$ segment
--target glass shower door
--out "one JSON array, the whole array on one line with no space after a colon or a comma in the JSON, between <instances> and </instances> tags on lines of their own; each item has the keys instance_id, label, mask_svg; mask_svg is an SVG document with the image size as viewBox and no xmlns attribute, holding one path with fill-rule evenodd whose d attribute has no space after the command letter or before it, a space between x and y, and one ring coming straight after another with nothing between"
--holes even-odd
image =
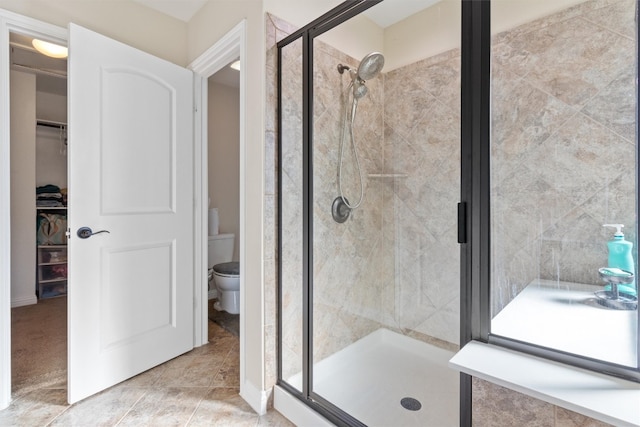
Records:
<instances>
[{"instance_id":1,"label":"glass shower door","mask_svg":"<svg viewBox=\"0 0 640 427\"><path fill-rule=\"evenodd\" d=\"M397 22L382 22L393 2L383 2L312 39L311 212L310 377L311 398L346 412L354 425L458 425L458 374L446 366L459 344L460 270L460 250L457 240L457 205L460 195L460 53L456 36L426 50L423 41L436 36L422 32L435 18L447 15L453 32L460 31L459 2L442 2L428 8L425 2L415 14ZM384 43L386 37L397 38L396 45ZM407 34L418 31L420 36L410 40ZM380 37L363 31L368 28Z\"/></svg>"},{"instance_id":2,"label":"glass shower door","mask_svg":"<svg viewBox=\"0 0 640 427\"><path fill-rule=\"evenodd\" d=\"M280 188L279 206L280 222L287 227L282 227L279 241L280 283L279 311L281 318L280 341L280 357L279 361L281 375L293 387L302 393L303 387L303 361L305 357L303 332L304 324L303 274L305 261L303 208L305 191L303 187L303 103L302 76L300 72L302 68L302 39L298 39L280 49L280 82L287 82L280 85L280 109L282 113L279 129L281 134L279 150L281 159L278 176Z\"/></svg>"},{"instance_id":3,"label":"glass shower door","mask_svg":"<svg viewBox=\"0 0 640 427\"><path fill-rule=\"evenodd\" d=\"M612 287L613 282L627 279L608 267L635 271L637 256L637 146L636 142L637 78L636 1L622 1L605 4L587 1L563 10L544 10L543 5L531 0L531 10L538 8L538 18L492 36L491 237L492 248L491 287L492 334L579 356L627 367L638 367L637 290L634 279ZM617 231L608 224L622 224L623 238L633 245L629 262L622 264L615 260L615 245L608 247ZM509 6L498 1L492 7L492 16L499 25Z\"/></svg>"}]
</instances>

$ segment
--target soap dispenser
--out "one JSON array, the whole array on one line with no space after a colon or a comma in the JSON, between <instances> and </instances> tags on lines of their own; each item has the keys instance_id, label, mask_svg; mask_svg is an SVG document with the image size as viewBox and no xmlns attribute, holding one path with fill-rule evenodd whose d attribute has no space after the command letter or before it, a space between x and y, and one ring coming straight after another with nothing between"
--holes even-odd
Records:
<instances>
[{"instance_id":1,"label":"soap dispenser","mask_svg":"<svg viewBox=\"0 0 640 427\"><path fill-rule=\"evenodd\" d=\"M635 265L632 254L633 243L625 240L622 232L623 224L605 224L602 226L616 228L616 231L612 240L607 243L608 247L608 268L617 268L631 273L635 275ZM635 281L628 284L621 285L619 291L633 296L637 296L637 291L635 285Z\"/></svg>"}]
</instances>

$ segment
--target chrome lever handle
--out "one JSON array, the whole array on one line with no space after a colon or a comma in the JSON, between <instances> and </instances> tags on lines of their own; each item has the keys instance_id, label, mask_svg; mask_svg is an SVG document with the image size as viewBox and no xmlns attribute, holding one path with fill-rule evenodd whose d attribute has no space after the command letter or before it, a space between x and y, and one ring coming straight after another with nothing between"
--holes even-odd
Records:
<instances>
[{"instance_id":1,"label":"chrome lever handle","mask_svg":"<svg viewBox=\"0 0 640 427\"><path fill-rule=\"evenodd\" d=\"M82 227L77 230L77 236L82 239L86 239L94 235L102 233L111 233L107 230L102 230L95 232L92 231L91 228L87 227Z\"/></svg>"}]
</instances>

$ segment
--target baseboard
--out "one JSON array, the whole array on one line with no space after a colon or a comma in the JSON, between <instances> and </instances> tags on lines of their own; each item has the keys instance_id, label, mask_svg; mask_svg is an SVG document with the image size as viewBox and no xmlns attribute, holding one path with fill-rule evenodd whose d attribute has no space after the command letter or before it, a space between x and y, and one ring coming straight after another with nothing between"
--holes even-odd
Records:
<instances>
[{"instance_id":1,"label":"baseboard","mask_svg":"<svg viewBox=\"0 0 640 427\"><path fill-rule=\"evenodd\" d=\"M268 407L268 403L272 390L261 390L256 387L249 381L245 381L241 386L240 391L240 396L260 415L266 414Z\"/></svg>"},{"instance_id":2,"label":"baseboard","mask_svg":"<svg viewBox=\"0 0 640 427\"><path fill-rule=\"evenodd\" d=\"M274 408L281 414L297 426L314 426L331 427L335 425L329 421L294 397L292 396L280 387L276 385L274 388Z\"/></svg>"},{"instance_id":3,"label":"baseboard","mask_svg":"<svg viewBox=\"0 0 640 427\"><path fill-rule=\"evenodd\" d=\"M37 304L37 297L34 295L33 295L25 297L17 298L11 300L11 306L12 308L17 307L35 304Z\"/></svg>"}]
</instances>

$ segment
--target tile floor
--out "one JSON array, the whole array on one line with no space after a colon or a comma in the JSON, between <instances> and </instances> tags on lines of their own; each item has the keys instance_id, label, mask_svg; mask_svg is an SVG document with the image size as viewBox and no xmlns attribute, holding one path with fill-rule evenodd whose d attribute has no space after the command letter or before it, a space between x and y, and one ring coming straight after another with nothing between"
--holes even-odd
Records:
<instances>
[{"instance_id":1,"label":"tile floor","mask_svg":"<svg viewBox=\"0 0 640 427\"><path fill-rule=\"evenodd\" d=\"M212 322L209 322L209 344L203 346L73 405L66 404L66 381L62 380L55 384L49 383L23 390L14 390L12 403L9 408L0 412L0 426L202 426L263 426L284 427L293 425L276 411L270 410L265 416L258 416L239 395L239 339Z\"/></svg>"}]
</instances>

